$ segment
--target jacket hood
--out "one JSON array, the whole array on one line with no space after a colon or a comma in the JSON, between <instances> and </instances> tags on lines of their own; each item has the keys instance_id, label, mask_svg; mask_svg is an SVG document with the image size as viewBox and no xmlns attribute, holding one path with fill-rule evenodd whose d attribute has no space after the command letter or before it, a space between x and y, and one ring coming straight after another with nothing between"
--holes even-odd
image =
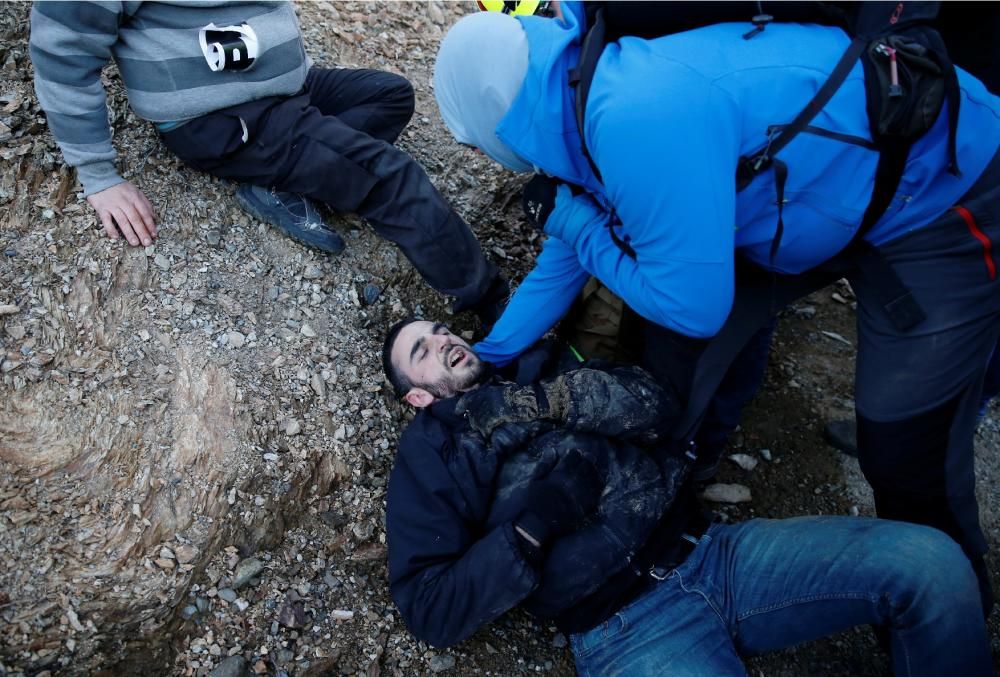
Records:
<instances>
[{"instance_id":1,"label":"jacket hood","mask_svg":"<svg viewBox=\"0 0 1000 677\"><path fill-rule=\"evenodd\" d=\"M498 137L519 156L539 170L595 192L604 191L581 151L582 144L575 117L573 89L569 85L569 71L578 65L580 45L585 28L584 19L571 11L566 11L562 20L534 17L518 17L529 44L527 69L520 92L495 130ZM567 9L575 3L567 3Z\"/></svg>"},{"instance_id":2,"label":"jacket hood","mask_svg":"<svg viewBox=\"0 0 1000 677\"><path fill-rule=\"evenodd\" d=\"M521 88L528 65L528 40L519 22L511 16L495 12L478 12L464 17L450 29L442 42L438 53L433 76L434 93L443 119L457 141L477 147L492 159L509 169L520 172L532 171L532 167L500 140L495 133L497 125L507 113Z\"/></svg>"}]
</instances>

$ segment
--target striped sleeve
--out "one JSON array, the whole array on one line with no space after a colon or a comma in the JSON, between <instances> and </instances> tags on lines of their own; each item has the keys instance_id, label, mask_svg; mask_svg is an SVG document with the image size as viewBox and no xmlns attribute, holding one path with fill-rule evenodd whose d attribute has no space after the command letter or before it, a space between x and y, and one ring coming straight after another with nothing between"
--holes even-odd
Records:
<instances>
[{"instance_id":1,"label":"striped sleeve","mask_svg":"<svg viewBox=\"0 0 1000 677\"><path fill-rule=\"evenodd\" d=\"M101 70L111 57L111 49L118 39L119 20L122 10L122 2L69 2L44 0L34 2L31 15L30 53L35 73L35 91L50 127L67 163L76 167L86 195L94 194L123 181L117 172L109 125L105 91L100 81Z\"/></svg>"}]
</instances>

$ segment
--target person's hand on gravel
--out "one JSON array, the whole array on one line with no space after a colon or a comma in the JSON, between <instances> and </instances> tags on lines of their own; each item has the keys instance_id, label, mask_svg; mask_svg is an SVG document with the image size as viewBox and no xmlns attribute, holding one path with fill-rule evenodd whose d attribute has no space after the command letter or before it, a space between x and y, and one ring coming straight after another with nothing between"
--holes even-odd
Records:
<instances>
[{"instance_id":1,"label":"person's hand on gravel","mask_svg":"<svg viewBox=\"0 0 1000 677\"><path fill-rule=\"evenodd\" d=\"M157 234L152 205L143 193L131 183L126 181L115 185L87 197L87 201L97 212L106 233L110 239L118 239L119 231L132 246L151 246Z\"/></svg>"}]
</instances>

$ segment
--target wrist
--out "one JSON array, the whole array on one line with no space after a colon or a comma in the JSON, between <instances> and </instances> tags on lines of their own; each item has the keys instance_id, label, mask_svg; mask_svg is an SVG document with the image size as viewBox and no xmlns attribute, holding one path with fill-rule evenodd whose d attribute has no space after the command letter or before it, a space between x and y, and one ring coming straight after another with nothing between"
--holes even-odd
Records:
<instances>
[{"instance_id":1,"label":"wrist","mask_svg":"<svg viewBox=\"0 0 1000 677\"><path fill-rule=\"evenodd\" d=\"M108 160L88 163L76 167L77 177L84 189L82 194L85 198L101 192L118 184L124 183L125 179L118 174L114 162Z\"/></svg>"}]
</instances>

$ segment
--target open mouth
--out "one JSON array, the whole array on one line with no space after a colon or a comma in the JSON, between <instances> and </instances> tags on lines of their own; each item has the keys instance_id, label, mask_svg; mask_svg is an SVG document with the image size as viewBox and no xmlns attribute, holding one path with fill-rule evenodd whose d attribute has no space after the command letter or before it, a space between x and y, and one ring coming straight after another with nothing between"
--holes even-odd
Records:
<instances>
[{"instance_id":1,"label":"open mouth","mask_svg":"<svg viewBox=\"0 0 1000 677\"><path fill-rule=\"evenodd\" d=\"M464 361L467 356L466 351L455 345L448 354L448 362L449 368L454 368Z\"/></svg>"}]
</instances>

